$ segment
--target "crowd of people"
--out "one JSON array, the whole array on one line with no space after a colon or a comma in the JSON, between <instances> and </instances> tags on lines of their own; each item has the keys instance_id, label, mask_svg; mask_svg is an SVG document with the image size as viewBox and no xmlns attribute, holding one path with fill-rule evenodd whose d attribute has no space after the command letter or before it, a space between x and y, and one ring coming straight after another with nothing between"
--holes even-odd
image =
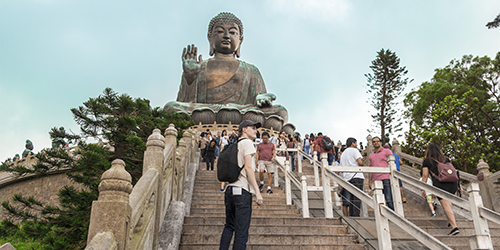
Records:
<instances>
[{"instance_id":1,"label":"crowd of people","mask_svg":"<svg viewBox=\"0 0 500 250\"><path fill-rule=\"evenodd\" d=\"M230 144L237 143L240 147L239 137L245 136L253 141L254 149L251 155L252 175L246 171L248 191L256 195L258 201L262 205L261 194L264 190L266 178L267 184L266 193L272 194L273 175L276 170L275 158L283 157L290 161L291 171L296 171L296 166L299 155L295 149L299 147L309 156L307 160L312 163L313 152L317 152L317 160L321 161L322 152L326 154L328 165L351 166L364 166L362 153L364 148L362 143L351 137L341 147L335 146L329 149L323 147L325 137L331 141L329 137L320 132L307 134L302 138L299 133L289 134L282 130L277 136L264 131L261 135L255 126L255 139L247 132L244 136L242 129L230 131L230 135L226 130L215 133L210 132L209 130L202 132L198 143L201 153L202 159L206 164L206 170L213 170L221 151ZM461 191L458 181L442 183L438 179L438 162L443 163L451 161L444 156L436 144L431 143L427 149L421 172L421 181L439 188L453 194ZM390 209L394 210L394 205L390 180L390 175L385 173L371 173L366 175L360 172L354 173L337 173L348 182L362 191L366 188L364 184L373 189L372 182L379 180L383 185L383 192L386 204ZM380 137L376 136L372 138L373 152L368 155L368 166L373 167L389 167L388 156L393 154L398 172L403 163L399 156L391 150L390 144L382 142ZM422 192L422 197L427 201L432 216L436 216L437 200L440 201L451 228L449 235L457 235L459 231L452 208L451 203L430 193ZM361 200L339 185L339 194L342 199L342 212L345 216L360 217ZM234 183L221 183L221 192L228 192L228 188L234 188ZM406 203L401 180L398 180L403 203ZM258 181L254 173L258 173ZM255 181L255 187L251 181Z\"/></svg>"}]
</instances>

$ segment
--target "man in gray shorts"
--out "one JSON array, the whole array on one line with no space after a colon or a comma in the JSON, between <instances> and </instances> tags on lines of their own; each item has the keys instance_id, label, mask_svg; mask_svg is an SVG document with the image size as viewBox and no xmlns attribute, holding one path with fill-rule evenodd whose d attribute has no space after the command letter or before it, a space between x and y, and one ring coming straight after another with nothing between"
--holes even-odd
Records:
<instances>
[{"instance_id":1,"label":"man in gray shorts","mask_svg":"<svg viewBox=\"0 0 500 250\"><path fill-rule=\"evenodd\" d=\"M264 173L267 169L268 177L268 184L267 193L272 195L271 185L273 180L272 175L275 171L276 165L275 167L274 159L276 155L275 145L269 141L269 135L266 131L262 135L262 142L258 144L256 152L256 161L259 171L259 175L260 183L259 188L261 193L264 185Z\"/></svg>"}]
</instances>

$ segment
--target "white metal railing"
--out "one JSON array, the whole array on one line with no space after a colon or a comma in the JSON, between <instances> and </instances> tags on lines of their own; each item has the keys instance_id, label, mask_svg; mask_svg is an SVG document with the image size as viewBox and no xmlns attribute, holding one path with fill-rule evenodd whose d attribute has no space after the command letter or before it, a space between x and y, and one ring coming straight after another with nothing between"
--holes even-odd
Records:
<instances>
[{"instance_id":1,"label":"white metal railing","mask_svg":"<svg viewBox=\"0 0 500 250\"><path fill-rule=\"evenodd\" d=\"M379 249L391 249L390 229L388 222L389 220L407 232L424 245L432 249L452 249L409 221L404 217L404 213L399 186L399 180L422 190L432 193L449 201L455 205L471 212L471 216L474 223L475 235L471 239L471 246L482 249L493 249L490 233L487 220L500 224L500 214L484 207L479 192L479 185L475 182L470 182L468 188L469 200L463 199L414 178L397 170L394 155L388 156L389 168L373 167L328 166L325 154L321 154L321 162L316 160L316 152L313 153L313 157L306 155L301 149L277 149L277 151L298 152L297 162L298 174L302 173L302 157L313 162L314 175L314 185L308 185L306 176L302 174L300 183L290 170L290 161L281 162L277 160L279 170L284 171L285 181L285 191L287 198L287 205L291 205L291 183L302 192L303 218L309 217L308 191L322 191L325 208L325 217L333 218L333 203L340 207L340 199L335 191L332 195L331 190L337 190L337 184L361 200L363 212L366 216L366 204L374 209L378 235ZM342 178L335 172L390 173L390 178L394 207L394 211L385 206L385 199L382 192L383 186L381 181L373 181L374 190L373 197ZM318 168L321 173L322 186L320 186ZM329 185L333 182L333 188ZM278 172L274 176L277 178Z\"/></svg>"}]
</instances>

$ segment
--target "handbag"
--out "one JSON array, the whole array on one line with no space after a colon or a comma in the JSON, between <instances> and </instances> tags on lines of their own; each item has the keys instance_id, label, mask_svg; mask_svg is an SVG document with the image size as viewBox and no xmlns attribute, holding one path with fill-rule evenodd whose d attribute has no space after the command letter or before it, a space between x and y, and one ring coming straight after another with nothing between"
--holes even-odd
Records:
<instances>
[{"instance_id":1,"label":"handbag","mask_svg":"<svg viewBox=\"0 0 500 250\"><path fill-rule=\"evenodd\" d=\"M457 174L457 170L454 167L451 162L442 163L437 160L433 158L430 159L434 160L437 164L438 173L437 177L432 171L429 171L438 181L443 183L450 182L457 182L459 179Z\"/></svg>"}]
</instances>

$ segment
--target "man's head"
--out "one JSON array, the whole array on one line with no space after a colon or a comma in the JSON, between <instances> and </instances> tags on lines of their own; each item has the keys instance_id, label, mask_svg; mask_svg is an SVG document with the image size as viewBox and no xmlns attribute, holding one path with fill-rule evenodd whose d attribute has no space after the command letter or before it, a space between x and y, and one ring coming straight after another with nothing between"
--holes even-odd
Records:
<instances>
[{"instance_id":1,"label":"man's head","mask_svg":"<svg viewBox=\"0 0 500 250\"><path fill-rule=\"evenodd\" d=\"M351 137L347 139L346 144L347 147L356 147L357 140L354 138Z\"/></svg>"},{"instance_id":2,"label":"man's head","mask_svg":"<svg viewBox=\"0 0 500 250\"><path fill-rule=\"evenodd\" d=\"M309 137L309 135L307 134L305 134L305 138L308 139Z\"/></svg>"},{"instance_id":3,"label":"man's head","mask_svg":"<svg viewBox=\"0 0 500 250\"><path fill-rule=\"evenodd\" d=\"M318 136L322 136L323 135L322 132L318 132Z\"/></svg>"},{"instance_id":4,"label":"man's head","mask_svg":"<svg viewBox=\"0 0 500 250\"><path fill-rule=\"evenodd\" d=\"M254 122L250 120L243 120L239 125L239 133L241 137L247 138L251 140L253 140L256 138L256 134L257 128L261 127L261 123L259 122Z\"/></svg>"},{"instance_id":5,"label":"man's head","mask_svg":"<svg viewBox=\"0 0 500 250\"><path fill-rule=\"evenodd\" d=\"M241 20L237 18L234 14L226 12L221 12L216 16L212 18L209 24L207 36L210 43L210 56L214 55L216 52L221 53L234 53L239 59L240 55L240 46L243 40L243 26Z\"/></svg>"},{"instance_id":6,"label":"man's head","mask_svg":"<svg viewBox=\"0 0 500 250\"><path fill-rule=\"evenodd\" d=\"M372 143L375 150L379 150L377 149L381 148L382 143L380 137L376 136L372 138Z\"/></svg>"},{"instance_id":7,"label":"man's head","mask_svg":"<svg viewBox=\"0 0 500 250\"><path fill-rule=\"evenodd\" d=\"M262 135L263 144L264 143L266 144L269 143L269 134L268 132L263 132Z\"/></svg>"}]
</instances>

